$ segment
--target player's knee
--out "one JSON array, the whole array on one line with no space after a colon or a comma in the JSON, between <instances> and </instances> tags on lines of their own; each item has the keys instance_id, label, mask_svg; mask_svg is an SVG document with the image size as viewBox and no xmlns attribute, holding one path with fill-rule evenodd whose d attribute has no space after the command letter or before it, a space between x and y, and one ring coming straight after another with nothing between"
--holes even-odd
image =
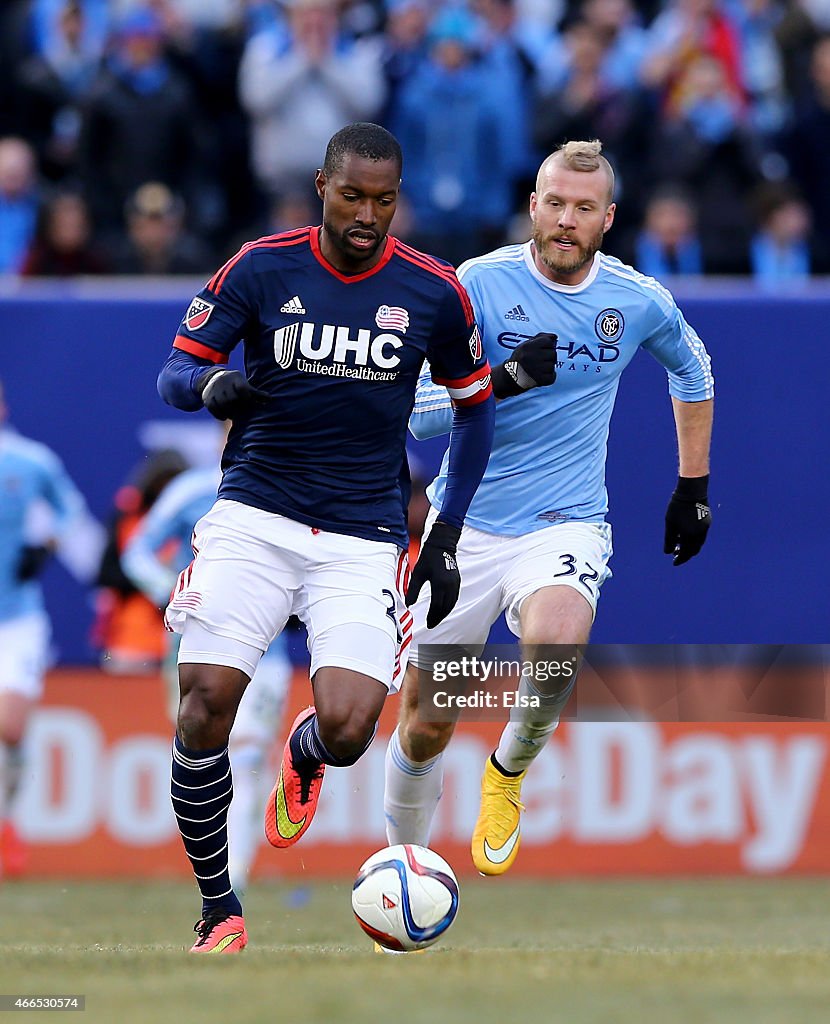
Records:
<instances>
[{"instance_id":1,"label":"player's knee","mask_svg":"<svg viewBox=\"0 0 830 1024\"><path fill-rule=\"evenodd\" d=\"M195 688L181 698L177 719L178 731L184 746L195 749L210 748L223 745L227 742L233 720L233 709L227 705L225 701L198 688Z\"/></svg>"},{"instance_id":2,"label":"player's knee","mask_svg":"<svg viewBox=\"0 0 830 1024\"><path fill-rule=\"evenodd\" d=\"M399 742L406 757L415 762L427 761L441 753L449 743L454 727L453 723L443 722L425 722L415 717L411 717L400 721L398 729Z\"/></svg>"},{"instance_id":3,"label":"player's knee","mask_svg":"<svg viewBox=\"0 0 830 1024\"><path fill-rule=\"evenodd\" d=\"M318 711L318 726L321 738L326 748L336 761L338 766L346 767L355 763L370 745L376 729L376 719L369 714L353 712L341 717L322 719Z\"/></svg>"}]
</instances>

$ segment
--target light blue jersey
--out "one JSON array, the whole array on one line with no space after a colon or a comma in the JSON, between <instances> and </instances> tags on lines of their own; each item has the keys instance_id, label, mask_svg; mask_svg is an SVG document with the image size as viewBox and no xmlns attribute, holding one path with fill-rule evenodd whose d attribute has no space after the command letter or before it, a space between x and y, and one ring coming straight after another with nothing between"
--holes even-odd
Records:
<instances>
[{"instance_id":1,"label":"light blue jersey","mask_svg":"<svg viewBox=\"0 0 830 1024\"><path fill-rule=\"evenodd\" d=\"M505 247L464 263L457 273L472 301L490 365L504 364L516 346L541 331L558 334L557 380L552 384L497 403L495 436L488 466L465 520L483 532L515 537L564 521L602 522L608 509L605 476L608 431L620 375L641 347L667 368L669 393L681 401L695 402L713 398L714 387L709 358L702 341L685 320L666 288L613 258L598 252L587 278L573 287L554 283L538 272L529 243ZM448 432L453 408L446 390L432 383L426 364L419 380L409 429L417 439ZM432 505L441 507L449 462L445 453L439 475L427 491Z\"/></svg>"},{"instance_id":2,"label":"light blue jersey","mask_svg":"<svg viewBox=\"0 0 830 1024\"><path fill-rule=\"evenodd\" d=\"M216 500L217 492L222 477L221 470L217 467L188 470L178 475L167 485L131 537L122 555L122 567L136 586L160 607L166 605L179 574L192 560L191 542L194 526L210 509ZM285 657L285 641L279 637L270 645L267 655ZM175 640L177 645L180 638L176 633Z\"/></svg>"},{"instance_id":3,"label":"light blue jersey","mask_svg":"<svg viewBox=\"0 0 830 1024\"><path fill-rule=\"evenodd\" d=\"M166 605L179 574L193 558L191 540L195 523L209 511L216 499L221 473L218 467L194 469L179 474L167 485L131 537L121 557L122 567L137 587L160 607Z\"/></svg>"},{"instance_id":4,"label":"light blue jersey","mask_svg":"<svg viewBox=\"0 0 830 1024\"><path fill-rule=\"evenodd\" d=\"M44 606L41 585L35 580L20 582L17 578L17 569L23 549L27 544L40 542L44 539L29 536L29 529L36 507L46 505L51 511L50 536L59 540L73 522L86 513L85 501L68 476L59 458L47 446L23 437L7 427L0 427L0 622L43 610Z\"/></svg>"}]
</instances>

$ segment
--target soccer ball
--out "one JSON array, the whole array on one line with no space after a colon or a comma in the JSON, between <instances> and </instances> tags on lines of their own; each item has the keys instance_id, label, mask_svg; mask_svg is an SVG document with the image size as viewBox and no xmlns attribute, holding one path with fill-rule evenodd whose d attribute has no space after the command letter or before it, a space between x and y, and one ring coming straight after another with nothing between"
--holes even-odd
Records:
<instances>
[{"instance_id":1,"label":"soccer ball","mask_svg":"<svg viewBox=\"0 0 830 1024\"><path fill-rule=\"evenodd\" d=\"M352 906L359 925L373 939L383 947L397 952L418 950L429 946L445 933L455 919L459 905L459 891L456 877L447 862L435 852L422 846L406 844L385 848L369 857L360 868L352 890Z\"/></svg>"}]
</instances>

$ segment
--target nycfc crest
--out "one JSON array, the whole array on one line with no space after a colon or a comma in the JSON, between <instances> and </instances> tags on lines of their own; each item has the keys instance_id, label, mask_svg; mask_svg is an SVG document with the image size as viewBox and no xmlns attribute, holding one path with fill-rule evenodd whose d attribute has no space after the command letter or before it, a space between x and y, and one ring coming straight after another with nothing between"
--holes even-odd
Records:
<instances>
[{"instance_id":1,"label":"nycfc crest","mask_svg":"<svg viewBox=\"0 0 830 1024\"><path fill-rule=\"evenodd\" d=\"M595 332L601 341L615 345L623 334L625 324L623 316L619 310L608 308L599 313L595 321Z\"/></svg>"}]
</instances>

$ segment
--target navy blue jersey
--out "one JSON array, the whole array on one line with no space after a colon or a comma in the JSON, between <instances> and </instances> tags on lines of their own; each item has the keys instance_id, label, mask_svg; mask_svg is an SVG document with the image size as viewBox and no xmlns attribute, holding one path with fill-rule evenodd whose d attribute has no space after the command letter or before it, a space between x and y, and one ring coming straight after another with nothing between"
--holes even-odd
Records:
<instances>
[{"instance_id":1,"label":"navy blue jersey","mask_svg":"<svg viewBox=\"0 0 830 1024\"><path fill-rule=\"evenodd\" d=\"M405 439L419 372L427 357L435 381L447 387L456 405L478 404L490 398L489 367L480 342L469 298L450 266L387 236L381 260L367 272L351 276L341 274L326 261L319 248L319 227L309 227L249 242L216 273L190 304L173 346L198 358L222 365L240 340L244 346L245 373L252 385L272 395L268 404L250 407L234 423L223 457L223 477L218 496L283 515L320 529L407 545L405 508L408 497Z\"/></svg>"}]
</instances>

